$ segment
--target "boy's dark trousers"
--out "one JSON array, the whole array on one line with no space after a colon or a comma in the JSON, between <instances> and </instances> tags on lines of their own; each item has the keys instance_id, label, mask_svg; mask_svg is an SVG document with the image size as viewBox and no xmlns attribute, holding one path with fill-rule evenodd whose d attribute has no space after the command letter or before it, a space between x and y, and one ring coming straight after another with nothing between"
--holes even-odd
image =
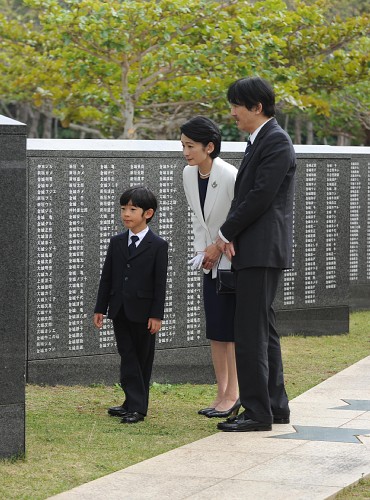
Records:
<instances>
[{"instance_id":1,"label":"boy's dark trousers","mask_svg":"<svg viewBox=\"0 0 370 500\"><path fill-rule=\"evenodd\" d=\"M117 348L121 358L120 373L120 382L126 398L123 407L130 412L137 412L145 416L147 413L149 397L149 386L154 358L155 344L155 335L150 333L147 327L147 323L137 323L128 320L125 314L123 306L121 308L113 321L114 332L117 344Z\"/></svg>"}]
</instances>

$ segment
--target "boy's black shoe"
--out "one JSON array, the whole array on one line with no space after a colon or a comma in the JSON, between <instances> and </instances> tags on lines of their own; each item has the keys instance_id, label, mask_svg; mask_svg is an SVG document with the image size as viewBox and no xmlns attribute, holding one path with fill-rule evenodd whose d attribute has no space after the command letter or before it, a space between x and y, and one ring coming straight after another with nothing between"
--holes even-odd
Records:
<instances>
[{"instance_id":1,"label":"boy's black shoe","mask_svg":"<svg viewBox=\"0 0 370 500\"><path fill-rule=\"evenodd\" d=\"M108 414L112 416L117 416L122 417L126 415L127 415L128 411L121 405L121 406L110 407L108 410Z\"/></svg>"},{"instance_id":2,"label":"boy's black shoe","mask_svg":"<svg viewBox=\"0 0 370 500\"><path fill-rule=\"evenodd\" d=\"M121 423L126 423L130 424L139 422L144 420L144 415L141 414L137 412L131 412L133 413L128 413L122 418Z\"/></svg>"}]
</instances>

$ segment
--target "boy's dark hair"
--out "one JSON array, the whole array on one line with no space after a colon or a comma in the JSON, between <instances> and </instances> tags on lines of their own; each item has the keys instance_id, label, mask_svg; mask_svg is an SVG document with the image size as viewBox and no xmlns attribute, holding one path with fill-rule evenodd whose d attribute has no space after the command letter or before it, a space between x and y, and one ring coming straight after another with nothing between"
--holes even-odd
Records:
<instances>
[{"instance_id":1,"label":"boy's dark hair","mask_svg":"<svg viewBox=\"0 0 370 500\"><path fill-rule=\"evenodd\" d=\"M182 125L180 128L181 133L182 133L192 140L196 142L200 142L203 146L207 146L210 141L214 144L214 150L210 153L210 157L213 159L219 155L221 147L221 133L219 127L211 119L201 116L197 116L192 118Z\"/></svg>"},{"instance_id":2,"label":"boy's dark hair","mask_svg":"<svg viewBox=\"0 0 370 500\"><path fill-rule=\"evenodd\" d=\"M122 206L127 205L130 201L133 206L139 207L145 211L151 208L156 212L158 206L156 197L152 191L148 188L144 186L134 186L124 191L120 198L120 205ZM147 223L151 221L152 217L147 219Z\"/></svg>"},{"instance_id":3,"label":"boy's dark hair","mask_svg":"<svg viewBox=\"0 0 370 500\"><path fill-rule=\"evenodd\" d=\"M231 84L227 92L227 99L231 104L244 106L249 110L261 103L264 116L269 117L269 118L275 116L276 111L275 106L275 94L273 89L269 82L259 77L251 77L249 78L242 78Z\"/></svg>"}]
</instances>

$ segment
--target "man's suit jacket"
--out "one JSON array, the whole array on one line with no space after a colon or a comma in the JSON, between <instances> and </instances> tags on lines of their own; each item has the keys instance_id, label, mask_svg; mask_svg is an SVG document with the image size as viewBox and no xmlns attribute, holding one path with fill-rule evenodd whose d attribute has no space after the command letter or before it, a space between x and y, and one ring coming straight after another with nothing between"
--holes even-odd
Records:
<instances>
[{"instance_id":1,"label":"man's suit jacket","mask_svg":"<svg viewBox=\"0 0 370 500\"><path fill-rule=\"evenodd\" d=\"M208 183L207 192L204 205L204 217L201 209L198 185L198 167L187 165L183 171L183 184L188 204L192 211L192 226L194 238L193 243L195 251L202 251L217 239L219 229L226 219L234 194L234 187L237 170L234 166L217 157L213 161L211 172ZM221 263L220 267L225 268L230 267L230 263L226 261ZM216 273L216 268L212 274Z\"/></svg>"},{"instance_id":2,"label":"man's suit jacket","mask_svg":"<svg viewBox=\"0 0 370 500\"><path fill-rule=\"evenodd\" d=\"M284 269L291 267L294 184L296 165L295 152L290 137L278 124L274 117L264 125L259 132L254 142L250 147L240 166L236 180L234 198L226 221L221 228L222 235L230 241L234 242L236 254L232 261L233 267L237 270L249 267L271 267Z\"/></svg>"},{"instance_id":3,"label":"man's suit jacket","mask_svg":"<svg viewBox=\"0 0 370 500\"><path fill-rule=\"evenodd\" d=\"M106 314L108 309L108 317L114 319L123 304L126 317L133 322L147 322L148 318L163 318L165 300L168 256L168 243L149 230L137 248L135 253L130 257L128 251L128 230L111 238L101 275L100 283L94 312Z\"/></svg>"}]
</instances>

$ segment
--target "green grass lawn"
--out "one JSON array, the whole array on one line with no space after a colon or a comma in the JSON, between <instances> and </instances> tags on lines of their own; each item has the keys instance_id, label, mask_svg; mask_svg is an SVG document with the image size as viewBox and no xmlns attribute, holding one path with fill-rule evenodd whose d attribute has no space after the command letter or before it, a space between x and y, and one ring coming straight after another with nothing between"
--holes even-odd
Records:
<instances>
[{"instance_id":1,"label":"green grass lawn","mask_svg":"<svg viewBox=\"0 0 370 500\"><path fill-rule=\"evenodd\" d=\"M42 499L84 483L216 432L216 423L213 419L201 418L196 411L211 402L215 392L215 385L162 385L154 383L151 389L149 414L144 423L129 426L121 424L119 418L109 417L106 411L109 406L122 403L122 392L118 387L104 386L43 387L27 385L26 454L25 459L0 461L0 499ZM350 335L311 337L283 337L282 344L287 390L291 399L343 369L370 354L370 311L351 314ZM370 479L364 479L360 484L340 494L339 498L370 498Z\"/></svg>"}]
</instances>

